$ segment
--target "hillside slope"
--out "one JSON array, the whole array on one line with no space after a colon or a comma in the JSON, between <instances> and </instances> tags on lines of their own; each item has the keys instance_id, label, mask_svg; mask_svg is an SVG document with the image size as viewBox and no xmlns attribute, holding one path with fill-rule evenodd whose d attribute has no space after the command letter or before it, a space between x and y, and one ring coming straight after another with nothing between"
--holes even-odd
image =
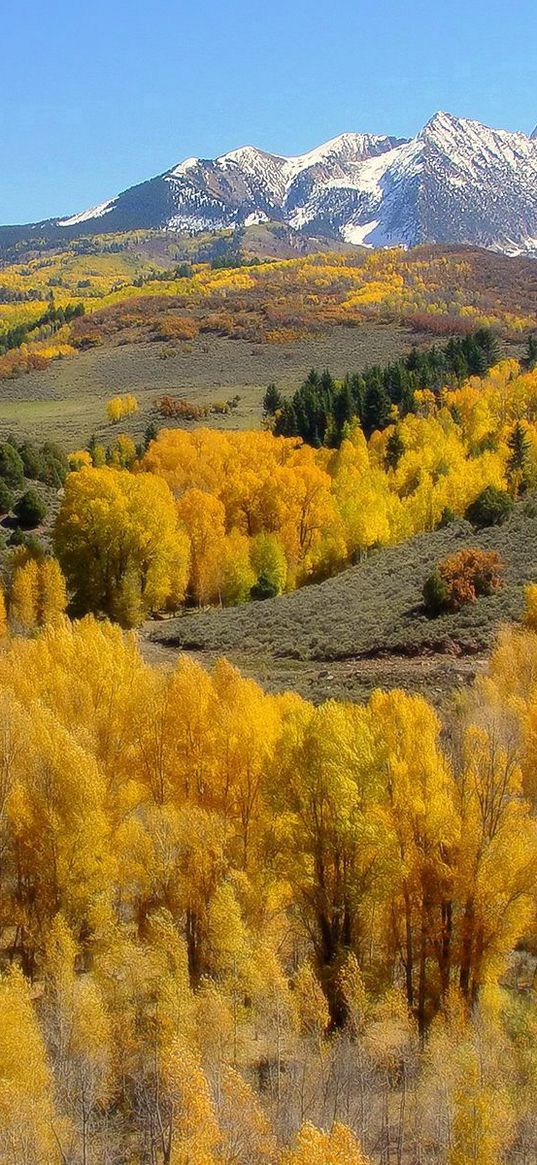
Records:
<instances>
[{"instance_id":1,"label":"hillside slope","mask_svg":"<svg viewBox=\"0 0 537 1165\"><path fill-rule=\"evenodd\" d=\"M224 654L273 691L291 687L312 699L325 699L331 696L359 700L376 686L401 686L441 698L449 689L471 679L489 647L500 624L520 618L524 583L537 579L537 501L531 498L518 504L510 521L502 527L477 532L465 521L375 553L368 560L324 582L275 599L231 609L196 612L146 628L146 651L151 658L170 658L178 648L211 658ZM468 606L456 614L429 620L421 607L422 583L440 558L469 546L497 551L506 563L505 587L495 595Z\"/></svg>"}]
</instances>

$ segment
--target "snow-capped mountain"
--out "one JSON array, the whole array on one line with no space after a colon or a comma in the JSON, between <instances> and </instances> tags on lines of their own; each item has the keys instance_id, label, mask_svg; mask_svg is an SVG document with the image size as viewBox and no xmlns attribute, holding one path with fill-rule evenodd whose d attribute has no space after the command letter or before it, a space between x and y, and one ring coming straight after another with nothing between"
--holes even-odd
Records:
<instances>
[{"instance_id":1,"label":"snow-capped mountain","mask_svg":"<svg viewBox=\"0 0 537 1165\"><path fill-rule=\"evenodd\" d=\"M111 200L78 215L37 225L67 236L140 228L160 228L194 233L273 220L284 222L302 234L374 246L397 245L409 246L424 242L467 243L514 253L537 253L537 131L530 137L523 133L491 129L478 122L439 112L411 139L353 133L343 134L316 149L296 157L284 157L246 146L211 160L189 158L162 175L130 189Z\"/></svg>"}]
</instances>

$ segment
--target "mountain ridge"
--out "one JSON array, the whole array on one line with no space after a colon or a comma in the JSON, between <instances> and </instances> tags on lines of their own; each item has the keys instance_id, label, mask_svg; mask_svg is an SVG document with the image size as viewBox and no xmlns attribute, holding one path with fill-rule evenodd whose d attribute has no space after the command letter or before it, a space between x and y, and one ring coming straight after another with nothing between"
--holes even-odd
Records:
<instances>
[{"instance_id":1,"label":"mountain ridge","mask_svg":"<svg viewBox=\"0 0 537 1165\"><path fill-rule=\"evenodd\" d=\"M477 245L513 254L537 254L537 128L531 137L519 131L491 129L480 122L439 111L410 139L378 134L346 132L303 154L288 157L245 145L212 159L190 157L164 172L80 213L22 227L0 228L0 239L20 233L61 237L152 228L192 234L240 227L268 221L283 222L300 234L370 246L411 246L427 242Z\"/></svg>"}]
</instances>

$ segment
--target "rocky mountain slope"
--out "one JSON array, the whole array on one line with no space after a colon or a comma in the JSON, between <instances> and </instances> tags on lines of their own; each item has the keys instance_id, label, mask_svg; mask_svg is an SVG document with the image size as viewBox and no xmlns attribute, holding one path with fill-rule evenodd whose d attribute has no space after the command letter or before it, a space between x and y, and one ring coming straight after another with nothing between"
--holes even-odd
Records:
<instances>
[{"instance_id":1,"label":"rocky mountain slope","mask_svg":"<svg viewBox=\"0 0 537 1165\"><path fill-rule=\"evenodd\" d=\"M296 157L282 157L247 145L213 160L190 158L166 172L82 213L23 228L0 228L0 242L22 230L46 237L64 237L141 228L154 228L196 233L269 221L282 222L303 235L375 246L397 245L410 246L425 242L472 244L512 253L537 254L537 138L523 133L491 129L478 122L439 112L410 140L368 134L346 133L312 151Z\"/></svg>"}]
</instances>

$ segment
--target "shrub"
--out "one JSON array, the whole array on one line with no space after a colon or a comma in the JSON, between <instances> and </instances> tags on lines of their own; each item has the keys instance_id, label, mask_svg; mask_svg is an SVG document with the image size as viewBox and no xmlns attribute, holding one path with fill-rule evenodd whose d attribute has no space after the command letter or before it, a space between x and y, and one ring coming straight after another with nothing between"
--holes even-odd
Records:
<instances>
[{"instance_id":1,"label":"shrub","mask_svg":"<svg viewBox=\"0 0 537 1165\"><path fill-rule=\"evenodd\" d=\"M39 475L39 480L54 488L59 488L63 485L69 469L68 461L66 455L62 449L53 442L45 442L40 451L40 455L43 464L42 469Z\"/></svg>"},{"instance_id":2,"label":"shrub","mask_svg":"<svg viewBox=\"0 0 537 1165\"><path fill-rule=\"evenodd\" d=\"M253 600L264 600L275 597L279 593L277 584L264 573L262 573L255 584L251 587L250 595Z\"/></svg>"},{"instance_id":3,"label":"shrub","mask_svg":"<svg viewBox=\"0 0 537 1165\"><path fill-rule=\"evenodd\" d=\"M438 525L438 528L442 529L447 527L451 524L457 520L457 516L453 510L449 507L445 507L442 512Z\"/></svg>"},{"instance_id":4,"label":"shrub","mask_svg":"<svg viewBox=\"0 0 537 1165\"><path fill-rule=\"evenodd\" d=\"M13 496L11 491L4 481L0 480L0 514L6 514L11 510L13 503Z\"/></svg>"},{"instance_id":5,"label":"shrub","mask_svg":"<svg viewBox=\"0 0 537 1165\"><path fill-rule=\"evenodd\" d=\"M196 338L199 333L200 326L197 320L191 318L168 316L157 324L154 334L155 340L164 341L188 341Z\"/></svg>"},{"instance_id":6,"label":"shrub","mask_svg":"<svg viewBox=\"0 0 537 1165\"><path fill-rule=\"evenodd\" d=\"M16 526L12 531L7 541L8 548L15 549L23 546L30 556L38 560L44 557L46 552L44 545L35 534L23 531L20 526Z\"/></svg>"},{"instance_id":7,"label":"shrub","mask_svg":"<svg viewBox=\"0 0 537 1165\"><path fill-rule=\"evenodd\" d=\"M175 418L188 421L189 420L193 421L203 419L208 416L209 410L207 406L199 406L194 403L187 400L176 398L170 395L166 395L156 400L156 407L161 415L166 418Z\"/></svg>"},{"instance_id":8,"label":"shrub","mask_svg":"<svg viewBox=\"0 0 537 1165\"><path fill-rule=\"evenodd\" d=\"M439 562L436 571L426 580L423 590L423 600L426 611L434 617L444 611L455 612L468 603L475 602L479 596L489 596L503 585L502 576L504 565L499 555L493 551L484 551L476 548L463 550Z\"/></svg>"},{"instance_id":9,"label":"shrub","mask_svg":"<svg viewBox=\"0 0 537 1165\"><path fill-rule=\"evenodd\" d=\"M28 441L24 441L18 448L19 454L23 463L25 477L35 480L40 478L44 470L44 460L42 455L35 445Z\"/></svg>"},{"instance_id":10,"label":"shrub","mask_svg":"<svg viewBox=\"0 0 537 1165\"><path fill-rule=\"evenodd\" d=\"M449 603L449 594L447 584L438 569L426 579L423 589L423 600L425 609L429 615L434 617L442 613L448 609Z\"/></svg>"},{"instance_id":11,"label":"shrub","mask_svg":"<svg viewBox=\"0 0 537 1165\"><path fill-rule=\"evenodd\" d=\"M24 469L23 462L17 450L10 443L2 443L0 446L0 478L10 487L16 489L22 486L24 479Z\"/></svg>"},{"instance_id":12,"label":"shrub","mask_svg":"<svg viewBox=\"0 0 537 1165\"><path fill-rule=\"evenodd\" d=\"M14 507L14 511L18 519L21 526L27 528L34 528L39 525L46 515L47 511L47 506L39 496L35 490L29 489L21 496Z\"/></svg>"},{"instance_id":13,"label":"shrub","mask_svg":"<svg viewBox=\"0 0 537 1165\"><path fill-rule=\"evenodd\" d=\"M494 486L488 486L482 492L467 508L464 516L477 528L483 528L489 526L502 524L510 514L514 505L513 500L507 492Z\"/></svg>"}]
</instances>

